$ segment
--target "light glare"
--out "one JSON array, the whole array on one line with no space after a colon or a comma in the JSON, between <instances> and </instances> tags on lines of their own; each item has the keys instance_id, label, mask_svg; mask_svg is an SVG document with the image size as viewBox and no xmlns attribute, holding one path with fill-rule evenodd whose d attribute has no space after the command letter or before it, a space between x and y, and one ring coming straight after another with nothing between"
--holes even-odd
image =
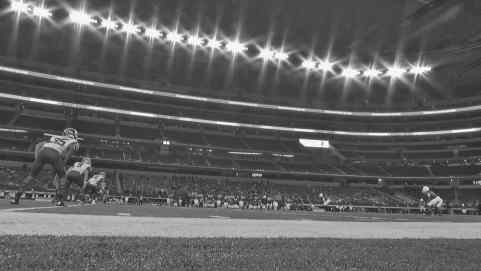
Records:
<instances>
[{"instance_id":1,"label":"light glare","mask_svg":"<svg viewBox=\"0 0 481 271\"><path fill-rule=\"evenodd\" d=\"M318 64L318 68L323 71L331 71L333 67L334 64L326 60L322 61L321 60Z\"/></svg>"},{"instance_id":2,"label":"light glare","mask_svg":"<svg viewBox=\"0 0 481 271\"><path fill-rule=\"evenodd\" d=\"M346 68L342 71L341 75L347 78L353 78L359 75L360 73L361 72L352 68Z\"/></svg>"},{"instance_id":3,"label":"light glare","mask_svg":"<svg viewBox=\"0 0 481 271\"><path fill-rule=\"evenodd\" d=\"M210 48L214 49L218 49L222 46L221 42L215 39L210 39L209 41L208 39L207 46Z\"/></svg>"},{"instance_id":4,"label":"light glare","mask_svg":"<svg viewBox=\"0 0 481 271\"><path fill-rule=\"evenodd\" d=\"M398 67L392 67L387 70L386 75L394 78L398 78L403 76L406 71L405 69Z\"/></svg>"},{"instance_id":5,"label":"light glare","mask_svg":"<svg viewBox=\"0 0 481 271\"><path fill-rule=\"evenodd\" d=\"M152 39L156 39L161 37L161 32L158 30L154 28L148 28L145 30L145 34L148 38Z\"/></svg>"},{"instance_id":6,"label":"light glare","mask_svg":"<svg viewBox=\"0 0 481 271\"><path fill-rule=\"evenodd\" d=\"M18 12L24 12L24 13L28 12L28 4L25 3L21 1L12 1L11 3L11 7L10 7L13 11Z\"/></svg>"},{"instance_id":7,"label":"light glare","mask_svg":"<svg viewBox=\"0 0 481 271\"><path fill-rule=\"evenodd\" d=\"M102 19L101 22L101 27L106 29L109 30L116 29L118 28L118 24L115 22L109 19Z\"/></svg>"},{"instance_id":8,"label":"light glare","mask_svg":"<svg viewBox=\"0 0 481 271\"><path fill-rule=\"evenodd\" d=\"M275 58L280 61L286 61L288 59L289 55L287 53L283 52L276 52L275 54Z\"/></svg>"},{"instance_id":9,"label":"light glare","mask_svg":"<svg viewBox=\"0 0 481 271\"><path fill-rule=\"evenodd\" d=\"M226 49L231 52L235 54L238 53L240 53L247 50L247 46L244 44L238 41L231 41L226 44Z\"/></svg>"},{"instance_id":10,"label":"light glare","mask_svg":"<svg viewBox=\"0 0 481 271\"><path fill-rule=\"evenodd\" d=\"M364 76L367 77L371 78L376 77L378 77L381 73L382 72L378 70L373 68L372 68L365 70L363 73Z\"/></svg>"},{"instance_id":11,"label":"light glare","mask_svg":"<svg viewBox=\"0 0 481 271\"><path fill-rule=\"evenodd\" d=\"M32 13L33 15L38 17L43 18L51 17L52 15L52 14L47 8L43 7L34 7L32 11Z\"/></svg>"},{"instance_id":12,"label":"light glare","mask_svg":"<svg viewBox=\"0 0 481 271\"><path fill-rule=\"evenodd\" d=\"M417 75L421 75L430 72L432 68L429 66L415 66L410 69L410 73Z\"/></svg>"},{"instance_id":13,"label":"light glare","mask_svg":"<svg viewBox=\"0 0 481 271\"><path fill-rule=\"evenodd\" d=\"M71 21L74 23L81 25L86 25L90 24L93 20L89 15L84 12L80 11L71 11L69 15Z\"/></svg>"},{"instance_id":14,"label":"light glare","mask_svg":"<svg viewBox=\"0 0 481 271\"><path fill-rule=\"evenodd\" d=\"M304 68L309 70L312 69L316 68L317 64L315 61L311 60L307 60L303 61L303 62L301 66Z\"/></svg>"},{"instance_id":15,"label":"light glare","mask_svg":"<svg viewBox=\"0 0 481 271\"><path fill-rule=\"evenodd\" d=\"M190 45L195 46L201 46L205 44L205 40L197 36L190 36L187 41Z\"/></svg>"},{"instance_id":16,"label":"light glare","mask_svg":"<svg viewBox=\"0 0 481 271\"><path fill-rule=\"evenodd\" d=\"M268 49L261 49L259 55L260 58L267 59L273 59L275 55L275 52Z\"/></svg>"},{"instance_id":17,"label":"light glare","mask_svg":"<svg viewBox=\"0 0 481 271\"><path fill-rule=\"evenodd\" d=\"M181 42L183 38L179 33L175 32L169 32L166 37L167 40L174 43Z\"/></svg>"},{"instance_id":18,"label":"light glare","mask_svg":"<svg viewBox=\"0 0 481 271\"><path fill-rule=\"evenodd\" d=\"M130 23L127 23L123 25L122 28L123 31L128 34L136 34L140 32L140 30L137 26Z\"/></svg>"}]
</instances>

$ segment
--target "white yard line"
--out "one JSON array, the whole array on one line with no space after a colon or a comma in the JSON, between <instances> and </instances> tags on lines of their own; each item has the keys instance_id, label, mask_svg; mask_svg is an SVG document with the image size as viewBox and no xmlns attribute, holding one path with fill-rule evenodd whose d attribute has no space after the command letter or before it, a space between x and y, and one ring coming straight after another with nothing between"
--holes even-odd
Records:
<instances>
[{"instance_id":1,"label":"white yard line","mask_svg":"<svg viewBox=\"0 0 481 271\"><path fill-rule=\"evenodd\" d=\"M10 212L27 211L36 210L47 209L64 208L73 207L77 207L81 206L80 204L77 204L73 205L67 205L63 207L53 206L46 206L32 207L16 208L0 209L0 212Z\"/></svg>"},{"instance_id":2,"label":"white yard line","mask_svg":"<svg viewBox=\"0 0 481 271\"><path fill-rule=\"evenodd\" d=\"M364 222L293 220L264 220L242 219L181 218L167 218L89 215L56 214L13 212L0 212L0 235L12 235L16 234L27 235L85 236L127 236L150 237L225 237L236 238L243 237L256 238L275 238L279 237L314 238L385 239L418 238L481 239L481 223L418 222Z\"/></svg>"}]
</instances>

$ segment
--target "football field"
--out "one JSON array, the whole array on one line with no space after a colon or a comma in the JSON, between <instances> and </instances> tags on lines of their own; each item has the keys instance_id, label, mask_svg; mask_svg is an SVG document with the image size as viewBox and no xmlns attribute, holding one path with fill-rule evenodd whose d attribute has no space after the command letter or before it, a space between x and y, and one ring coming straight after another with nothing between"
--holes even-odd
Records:
<instances>
[{"instance_id":1,"label":"football field","mask_svg":"<svg viewBox=\"0 0 481 271\"><path fill-rule=\"evenodd\" d=\"M26 201L21 206L11 206L5 201L0 201L0 260L0 266L7 266L9 270L135 270L139 269L146 270L478 270L481 263L481 219L476 216L432 216L353 213L278 212L257 210L170 208L147 205L143 206L121 205L86 205L72 204L66 207L53 207L50 203ZM68 259L66 263L62 262L62 258Z\"/></svg>"}]
</instances>

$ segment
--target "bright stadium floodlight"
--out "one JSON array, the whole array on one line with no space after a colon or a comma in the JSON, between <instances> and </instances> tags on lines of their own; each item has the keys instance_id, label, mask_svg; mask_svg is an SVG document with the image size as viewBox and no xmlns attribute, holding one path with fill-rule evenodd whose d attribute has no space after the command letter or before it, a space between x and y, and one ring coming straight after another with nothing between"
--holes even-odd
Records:
<instances>
[{"instance_id":1,"label":"bright stadium floodlight","mask_svg":"<svg viewBox=\"0 0 481 271\"><path fill-rule=\"evenodd\" d=\"M33 15L38 17L41 18L47 18L52 16L52 14L50 10L44 7L33 7L32 12Z\"/></svg>"},{"instance_id":2,"label":"bright stadium floodlight","mask_svg":"<svg viewBox=\"0 0 481 271\"><path fill-rule=\"evenodd\" d=\"M341 73L342 76L346 78L353 78L359 75L360 73L361 72L357 70L352 68L344 68Z\"/></svg>"},{"instance_id":3,"label":"bright stadium floodlight","mask_svg":"<svg viewBox=\"0 0 481 271\"><path fill-rule=\"evenodd\" d=\"M421 75L429 72L433 69L429 66L415 66L411 68L410 67L409 73L416 75Z\"/></svg>"},{"instance_id":4,"label":"bright stadium floodlight","mask_svg":"<svg viewBox=\"0 0 481 271\"><path fill-rule=\"evenodd\" d=\"M137 26L131 23L126 23L122 25L122 31L128 34L136 34L140 32L140 28Z\"/></svg>"},{"instance_id":5,"label":"bright stadium floodlight","mask_svg":"<svg viewBox=\"0 0 481 271\"><path fill-rule=\"evenodd\" d=\"M234 54L237 54L245 51L248 49L246 45L238 41L228 41L226 45L226 49Z\"/></svg>"},{"instance_id":6,"label":"bright stadium floodlight","mask_svg":"<svg viewBox=\"0 0 481 271\"><path fill-rule=\"evenodd\" d=\"M327 60L323 60L318 63L318 69L324 71L331 71L333 69L334 63L331 62Z\"/></svg>"},{"instance_id":7,"label":"bright stadium floodlight","mask_svg":"<svg viewBox=\"0 0 481 271\"><path fill-rule=\"evenodd\" d=\"M206 39L201 38L195 35L193 35L188 37L187 43L193 46L203 46L207 44L207 43Z\"/></svg>"},{"instance_id":8,"label":"bright stadium floodlight","mask_svg":"<svg viewBox=\"0 0 481 271\"><path fill-rule=\"evenodd\" d=\"M289 57L289 55L287 53L283 52L275 52L274 56L276 60L277 59L279 61L286 61Z\"/></svg>"},{"instance_id":9,"label":"bright stadium floodlight","mask_svg":"<svg viewBox=\"0 0 481 271\"><path fill-rule=\"evenodd\" d=\"M151 39L157 39L161 37L162 35L162 33L158 30L154 28L148 28L146 29L145 30L145 36L146 36Z\"/></svg>"},{"instance_id":10,"label":"bright stadium floodlight","mask_svg":"<svg viewBox=\"0 0 481 271\"><path fill-rule=\"evenodd\" d=\"M212 49L220 49L220 48L222 45L221 41L214 39L209 39L207 42L207 47L211 48Z\"/></svg>"},{"instance_id":11,"label":"bright stadium floodlight","mask_svg":"<svg viewBox=\"0 0 481 271\"><path fill-rule=\"evenodd\" d=\"M12 1L10 4L10 9L15 12L20 13L24 13L28 12L29 7L27 3L24 3L24 2L20 0L21 1Z\"/></svg>"},{"instance_id":12,"label":"bright stadium floodlight","mask_svg":"<svg viewBox=\"0 0 481 271\"><path fill-rule=\"evenodd\" d=\"M306 69L308 70L315 69L317 67L317 63L315 61L311 60L304 60L301 66Z\"/></svg>"},{"instance_id":13,"label":"bright stadium floodlight","mask_svg":"<svg viewBox=\"0 0 481 271\"><path fill-rule=\"evenodd\" d=\"M263 48L264 49L260 49L259 56L261 58L265 60L270 60L274 58L275 56L275 52L269 49Z\"/></svg>"},{"instance_id":14,"label":"bright stadium floodlight","mask_svg":"<svg viewBox=\"0 0 481 271\"><path fill-rule=\"evenodd\" d=\"M107 30L115 30L119 28L119 24L116 22L109 19L101 19L100 27L103 28L105 28Z\"/></svg>"},{"instance_id":15,"label":"bright stadium floodlight","mask_svg":"<svg viewBox=\"0 0 481 271\"><path fill-rule=\"evenodd\" d=\"M299 138L299 142L302 146L310 148L318 148L327 149L331 147L330 143L328 140L324 140L310 139Z\"/></svg>"},{"instance_id":16,"label":"bright stadium floodlight","mask_svg":"<svg viewBox=\"0 0 481 271\"><path fill-rule=\"evenodd\" d=\"M88 14L82 11L71 11L69 15L69 17L70 21L79 25L88 25L94 21Z\"/></svg>"},{"instance_id":17,"label":"bright stadium floodlight","mask_svg":"<svg viewBox=\"0 0 481 271\"><path fill-rule=\"evenodd\" d=\"M182 41L183 40L183 36L180 34L176 32L169 32L168 34L167 32L166 39L169 41L173 43L177 43Z\"/></svg>"},{"instance_id":18,"label":"bright stadium floodlight","mask_svg":"<svg viewBox=\"0 0 481 271\"><path fill-rule=\"evenodd\" d=\"M363 76L370 78L374 78L379 76L381 73L381 71L374 68L369 68L371 69L368 69L363 72Z\"/></svg>"},{"instance_id":19,"label":"bright stadium floodlight","mask_svg":"<svg viewBox=\"0 0 481 271\"><path fill-rule=\"evenodd\" d=\"M404 68L396 67L391 67L386 71L386 75L391 77L394 78L398 78L403 76L406 71Z\"/></svg>"}]
</instances>

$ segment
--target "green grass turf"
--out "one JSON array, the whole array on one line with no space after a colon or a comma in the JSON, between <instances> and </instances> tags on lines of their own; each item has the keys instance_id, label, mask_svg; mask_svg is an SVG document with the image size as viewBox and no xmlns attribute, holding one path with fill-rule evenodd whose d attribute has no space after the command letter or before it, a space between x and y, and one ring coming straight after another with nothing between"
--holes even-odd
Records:
<instances>
[{"instance_id":1,"label":"green grass turf","mask_svg":"<svg viewBox=\"0 0 481 271\"><path fill-rule=\"evenodd\" d=\"M404 270L481 270L481 240L352 240L330 239L232 239L218 238L214 239L154 238L125 238L63 237L43 236L39 237L17 236L1 236L0 241L0 270L7 270Z\"/></svg>"}]
</instances>

